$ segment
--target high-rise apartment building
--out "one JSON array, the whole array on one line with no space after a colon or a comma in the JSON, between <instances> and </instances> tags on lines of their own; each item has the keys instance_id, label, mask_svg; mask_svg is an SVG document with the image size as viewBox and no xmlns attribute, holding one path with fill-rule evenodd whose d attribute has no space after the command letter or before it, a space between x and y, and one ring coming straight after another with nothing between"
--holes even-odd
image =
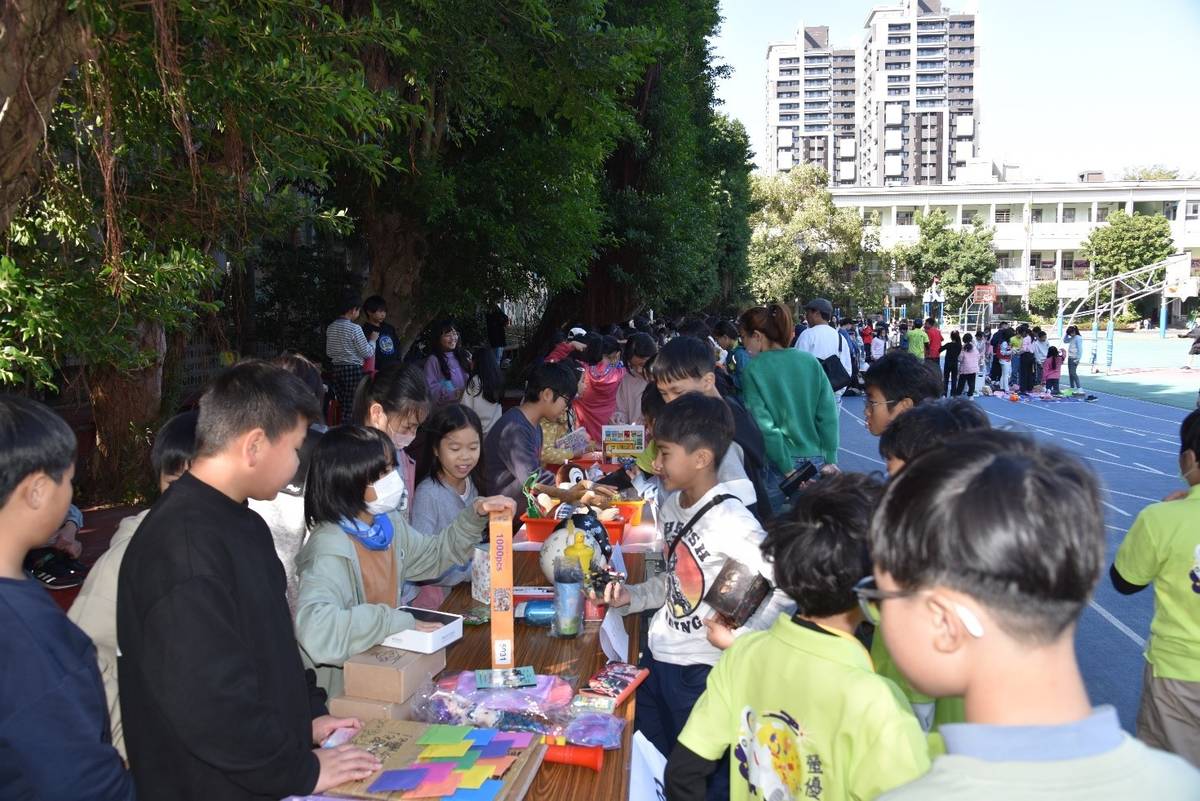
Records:
<instances>
[{"instance_id":1,"label":"high-rise apartment building","mask_svg":"<svg viewBox=\"0 0 1200 801\"><path fill-rule=\"evenodd\" d=\"M806 27L800 24L794 41L773 43L768 48L767 112L768 116L767 151L770 155L768 171L772 173L803 163L814 163L826 169L835 185L854 185L857 176L855 126L856 110L856 55L854 50L834 50L829 47L828 27Z\"/></svg>"},{"instance_id":2,"label":"high-rise apartment building","mask_svg":"<svg viewBox=\"0 0 1200 801\"><path fill-rule=\"evenodd\" d=\"M769 44L767 92L767 172L772 174L806 162L819 164L829 171L831 184L875 186L937 184L953 181L959 169L978 154L979 109L975 93L975 68L978 62L974 15L953 13L937 0L903 0L895 5L874 7L867 17L863 42L857 50L831 50L827 27L799 27L795 41Z\"/></svg>"},{"instance_id":3,"label":"high-rise apartment building","mask_svg":"<svg viewBox=\"0 0 1200 801\"><path fill-rule=\"evenodd\" d=\"M875 7L867 17L858 96L861 184L879 186L946 183L955 180L957 170L978 153L978 106L975 95L975 69L978 64L974 15L952 14L937 0L906 0L899 5Z\"/></svg>"}]
</instances>

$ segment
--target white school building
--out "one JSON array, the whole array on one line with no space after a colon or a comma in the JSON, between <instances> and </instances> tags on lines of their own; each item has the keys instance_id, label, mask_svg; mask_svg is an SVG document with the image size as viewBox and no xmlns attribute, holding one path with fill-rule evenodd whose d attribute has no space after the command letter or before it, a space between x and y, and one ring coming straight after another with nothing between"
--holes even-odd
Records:
<instances>
[{"instance_id":1,"label":"white school building","mask_svg":"<svg viewBox=\"0 0 1200 801\"><path fill-rule=\"evenodd\" d=\"M1101 226L1114 210L1121 209L1130 214L1162 214L1169 220L1176 252L1191 253L1193 275L1200 275L1200 181L1096 181L1094 173L1085 173L1074 183L962 183L935 185L881 187L831 187L836 206L857 208L866 220L878 214L880 245L885 248L918 241L919 230L914 221L916 213L943 209L956 226L967 227L977 214L995 230L994 245L999 265L993 280L1000 295L1027 298L1030 288L1039 282L1087 279L1089 264L1079 253L1091 231ZM892 294L920 296L927 288L913 286L907 275L899 274Z\"/></svg>"}]
</instances>

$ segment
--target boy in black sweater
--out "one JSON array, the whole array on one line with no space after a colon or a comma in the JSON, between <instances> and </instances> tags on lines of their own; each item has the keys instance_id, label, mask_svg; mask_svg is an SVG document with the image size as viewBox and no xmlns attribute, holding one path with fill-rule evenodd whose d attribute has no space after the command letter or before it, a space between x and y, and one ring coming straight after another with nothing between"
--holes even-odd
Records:
<instances>
[{"instance_id":1,"label":"boy in black sweater","mask_svg":"<svg viewBox=\"0 0 1200 801\"><path fill-rule=\"evenodd\" d=\"M196 454L188 472L175 481L149 512L131 541L120 571L117 608L119 684L127 750L140 799L256 801L319 792L346 781L366 778L380 766L375 757L357 748L313 749L337 728L361 724L328 716L314 676L303 669L285 596L286 580L265 521L245 505L248 498L271 499L294 476L307 427L319 412L313 394L298 377L264 362L244 362L219 375L201 398L196 431Z\"/></svg>"},{"instance_id":2,"label":"boy in black sweater","mask_svg":"<svg viewBox=\"0 0 1200 801\"><path fill-rule=\"evenodd\" d=\"M76 444L74 434L64 421L40 403L7 394L0 397L0 615L4 622L0 629L0 799L78 799L82 801L133 800L134 784L111 743L107 707L92 641L62 613L39 582L26 577L22 564L28 549L43 544L61 524L71 500Z\"/></svg>"}]
</instances>

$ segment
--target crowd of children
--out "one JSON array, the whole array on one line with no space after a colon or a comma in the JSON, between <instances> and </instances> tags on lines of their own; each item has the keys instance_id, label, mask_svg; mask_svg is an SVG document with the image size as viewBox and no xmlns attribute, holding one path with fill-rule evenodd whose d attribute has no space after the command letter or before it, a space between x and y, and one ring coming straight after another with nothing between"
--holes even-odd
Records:
<instances>
[{"instance_id":1,"label":"crowd of children","mask_svg":"<svg viewBox=\"0 0 1200 801\"><path fill-rule=\"evenodd\" d=\"M634 726L669 759L664 784L667 799L1123 798L1137 791L1161 799L1200 798L1200 646L1190 605L1200 585L1200 550L1193 533L1200 495L1200 411L1182 425L1180 467L1190 492L1144 510L1117 553L1110 578L1122 593L1154 585L1156 610L1135 740L1122 732L1111 707L1092 708L1074 659L1074 627L1101 574L1105 539L1098 480L1076 457L1017 433L994 431L972 395L978 375L1012 375L1057 389L1063 363L1078 361L1069 338L1062 354L1033 329L942 335L933 319L910 325L834 318L827 300L810 301L800 331L783 305L756 306L733 320L691 318L669 327L640 319L599 331L570 327L527 372L516 404L503 411L503 380L493 342L468 355L453 322L436 323L422 364L408 362L381 299L350 299L327 332L328 381L302 356L243 362L217 375L193 409L168 420L155 439L151 460L161 494L150 509L122 522L66 619L29 574L28 553L45 545L68 516L76 441L67 424L39 403L0 395L0 599L10 622L0 637L0 798L267 799L319 792L378 770L377 758L356 746L318 747L334 729L362 724L327 715L326 698L341 691L344 661L401 630L428 627L398 606L438 607L450 587L465 580L489 511L519 509L525 480L543 472L544 425L565 420L597 442L606 423L644 423L649 444L627 475L650 504L667 570L638 585L609 584L597 601L650 619ZM839 392L862 390L867 427L878 439L886 478L837 470ZM741 626L714 614L704 598L731 560L771 583L769 596Z\"/></svg>"}]
</instances>

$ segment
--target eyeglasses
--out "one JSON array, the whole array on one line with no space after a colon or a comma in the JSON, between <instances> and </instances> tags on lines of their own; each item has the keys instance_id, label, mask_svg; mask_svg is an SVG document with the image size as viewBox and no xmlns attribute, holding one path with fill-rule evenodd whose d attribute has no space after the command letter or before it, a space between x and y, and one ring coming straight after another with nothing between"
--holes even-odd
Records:
<instances>
[{"instance_id":1,"label":"eyeglasses","mask_svg":"<svg viewBox=\"0 0 1200 801\"><path fill-rule=\"evenodd\" d=\"M880 625L881 613L879 602L886 600L910 597L921 591L916 589L889 591L878 589L874 575L867 575L854 585L853 591L857 598L861 610L866 620L876 626Z\"/></svg>"},{"instance_id":2,"label":"eyeglasses","mask_svg":"<svg viewBox=\"0 0 1200 801\"><path fill-rule=\"evenodd\" d=\"M875 406L881 405L888 406L892 404L899 402L895 400L876 401L866 400L866 411L870 411Z\"/></svg>"},{"instance_id":3,"label":"eyeglasses","mask_svg":"<svg viewBox=\"0 0 1200 801\"><path fill-rule=\"evenodd\" d=\"M874 575L869 575L857 582L853 589L865 619L874 625L879 627L881 620L881 610L879 605L881 601L915 596L925 590L920 588L890 591L878 589ZM971 610L960 604L954 604L953 607L965 630L975 638L982 638L984 631L981 622Z\"/></svg>"}]
</instances>

